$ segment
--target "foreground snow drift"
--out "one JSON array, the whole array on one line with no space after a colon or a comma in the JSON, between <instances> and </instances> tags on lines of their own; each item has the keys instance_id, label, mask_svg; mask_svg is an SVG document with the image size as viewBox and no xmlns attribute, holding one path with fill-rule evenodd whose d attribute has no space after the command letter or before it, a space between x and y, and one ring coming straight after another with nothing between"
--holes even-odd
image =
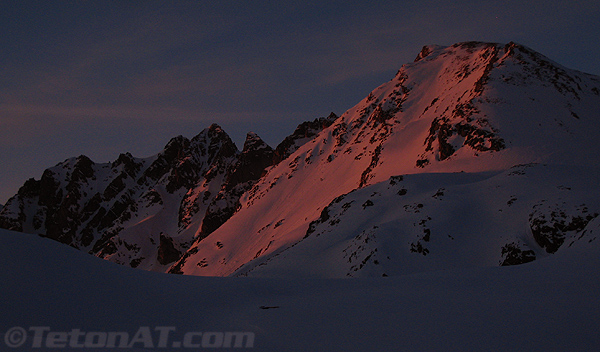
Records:
<instances>
[{"instance_id":1,"label":"foreground snow drift","mask_svg":"<svg viewBox=\"0 0 600 352\"><path fill-rule=\"evenodd\" d=\"M158 344L158 327L176 327L169 335L168 347L177 346L185 332L254 332L254 351L288 351L479 350L538 351L561 350L595 350L600 348L600 305L598 300L600 290L600 219L590 221L581 240L549 257L519 266L448 270L384 278L354 279L300 279L212 278L168 275L135 270L104 261L58 243L32 235L0 230L1 295L2 335L17 326L28 330L29 338L17 351L38 350L30 347L35 333L29 327L48 327L53 331L109 332L114 331L128 332L132 336L142 327L149 327ZM128 350L156 350L137 342Z\"/></svg>"}]
</instances>

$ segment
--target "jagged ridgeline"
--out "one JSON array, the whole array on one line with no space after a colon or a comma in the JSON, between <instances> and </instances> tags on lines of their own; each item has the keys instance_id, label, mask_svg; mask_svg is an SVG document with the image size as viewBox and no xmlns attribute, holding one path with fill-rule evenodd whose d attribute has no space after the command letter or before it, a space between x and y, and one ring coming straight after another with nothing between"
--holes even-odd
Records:
<instances>
[{"instance_id":1,"label":"jagged ridgeline","mask_svg":"<svg viewBox=\"0 0 600 352\"><path fill-rule=\"evenodd\" d=\"M331 124L338 117L333 113L326 117L303 123L274 150L255 134L249 132L241 153L227 134L215 123L191 139L180 136L171 139L160 153L148 158L135 158L130 153L122 154L113 163L97 164L85 156L68 159L45 171L39 180L29 179L9 201L7 207L0 214L0 227L17 231L39 234L120 264L152 270L164 271L184 253L194 241L206 237L226 221L240 207L239 198L262 176L266 169L286 158L301 144Z\"/></svg>"},{"instance_id":2,"label":"jagged ridgeline","mask_svg":"<svg viewBox=\"0 0 600 352\"><path fill-rule=\"evenodd\" d=\"M571 70L522 45L470 42L448 46L424 46L414 62L403 65L397 74L339 117L332 115L302 124L274 150L250 132L241 152L216 124L189 140L182 137L173 138L159 155L139 160L126 153L110 164L95 164L84 156L71 159L45 171L40 180L28 180L0 213L0 227L41 234L115 262L144 269L196 275L303 276L337 277L386 276L457 267L523 264L567 249L574 241L590 241L586 227L600 212L598 181L600 174L598 134L600 127L600 77Z\"/></svg>"}]
</instances>

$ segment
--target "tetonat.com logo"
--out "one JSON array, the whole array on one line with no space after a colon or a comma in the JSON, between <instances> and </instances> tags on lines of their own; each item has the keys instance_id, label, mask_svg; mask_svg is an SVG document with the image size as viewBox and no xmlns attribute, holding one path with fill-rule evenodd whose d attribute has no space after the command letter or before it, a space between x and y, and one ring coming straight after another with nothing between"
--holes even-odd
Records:
<instances>
[{"instance_id":1,"label":"tetonat.com logo","mask_svg":"<svg viewBox=\"0 0 600 352\"><path fill-rule=\"evenodd\" d=\"M141 348L149 349L160 348L254 348L255 333L251 332L187 332L183 334L176 334L176 327L168 326L159 326L152 329L147 326L142 326L133 334L123 331L91 331L87 332L80 329L72 329L68 331L53 331L49 326L32 326L27 330L21 327L16 326L9 329L4 335L4 344L11 348L27 347L36 348ZM181 335L179 339L174 335Z\"/></svg>"}]
</instances>

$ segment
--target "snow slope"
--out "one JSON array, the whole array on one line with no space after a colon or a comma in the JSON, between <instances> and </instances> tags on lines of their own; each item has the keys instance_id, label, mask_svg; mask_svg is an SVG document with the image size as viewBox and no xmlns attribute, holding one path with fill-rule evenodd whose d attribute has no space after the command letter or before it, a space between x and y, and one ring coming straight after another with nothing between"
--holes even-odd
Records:
<instances>
[{"instance_id":1,"label":"snow slope","mask_svg":"<svg viewBox=\"0 0 600 352\"><path fill-rule=\"evenodd\" d=\"M298 243L275 256L252 262L238 270L238 275L279 276L367 277L401 275L454 268L521 264L550 255L563 245L568 246L579 240L588 223L600 214L600 188L596 182L600 177L600 169L560 167L539 164L520 165L503 172L417 174L389 178L389 182L383 182L357 190L337 198L326 207L320 218L312 223L304 238Z\"/></svg>"},{"instance_id":2,"label":"snow slope","mask_svg":"<svg viewBox=\"0 0 600 352\"><path fill-rule=\"evenodd\" d=\"M154 327L175 327L168 341L169 348L187 332L243 331L255 333L254 351L466 351L496 350L513 351L587 351L600 349L600 321L598 297L600 293L600 218L589 223L581 240L549 257L520 266L454 269L383 278L353 279L251 278L216 278L170 275L131 269L104 261L53 241L33 235L0 230L1 325L0 332L3 336L14 327L48 326L53 331L70 331L75 328L85 332L125 331L132 337L141 326L150 327L156 345L159 336ZM48 350L31 348L33 332L29 330L27 342L15 351ZM125 350L138 351L161 350L138 343ZM192 350L185 348L170 348L171 351ZM0 339L1 350L9 350Z\"/></svg>"},{"instance_id":3,"label":"snow slope","mask_svg":"<svg viewBox=\"0 0 600 352\"><path fill-rule=\"evenodd\" d=\"M140 160L126 153L110 164L96 164L84 156L70 159L45 171L40 180L29 180L0 212L0 228L41 234L113 262L146 270L205 276L281 276L335 278L403 275L452 268L466 268L522 264L549 256L579 239L589 223L600 215L597 180L599 175L600 77L569 69L522 45L467 42L448 46L425 46L413 62L403 65L396 75L338 118L335 114L303 123L274 149L250 132L241 152L220 127L214 124L191 139L175 136L158 155Z\"/></svg>"},{"instance_id":4,"label":"snow slope","mask_svg":"<svg viewBox=\"0 0 600 352\"><path fill-rule=\"evenodd\" d=\"M241 207L235 215L207 238L195 242L175 266L177 272L196 275L243 275L263 272L267 275L289 273L327 277L353 275L354 268L380 264L377 269L363 269L359 275L388 275L458 266L514 264L555 251L563 242L549 237L565 238L581 231L586 222L600 213L597 200L589 196L599 191L591 180L597 179L600 94L600 78L565 68L521 45L468 42L447 47L425 46L415 62L404 65L392 80L382 85L282 162L274 166L240 199ZM398 189L389 187L391 178L404 175L409 185L407 196L397 196ZM325 230L326 209L338 201L336 223ZM539 165L525 177L509 177L531 163ZM358 189L349 199L353 209L344 216L346 202L339 199ZM363 247L359 242L375 236L380 242ZM376 205L361 213L362 206L370 196ZM431 199L436 193L447 189L448 196ZM314 225L318 225L316 234L305 239ZM542 222L554 230L537 229ZM556 176L557 180L548 179L546 172ZM553 216L553 212L569 214L564 216ZM575 186L576 192L562 191Z\"/></svg>"}]
</instances>

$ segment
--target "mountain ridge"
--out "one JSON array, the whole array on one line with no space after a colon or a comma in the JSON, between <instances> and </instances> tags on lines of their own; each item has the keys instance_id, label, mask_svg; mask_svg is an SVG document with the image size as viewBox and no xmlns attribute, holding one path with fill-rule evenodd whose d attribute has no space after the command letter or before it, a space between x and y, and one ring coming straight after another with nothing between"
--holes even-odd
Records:
<instances>
[{"instance_id":1,"label":"mountain ridge","mask_svg":"<svg viewBox=\"0 0 600 352\"><path fill-rule=\"evenodd\" d=\"M262 264L269 258L276 258L303 239L311 222L323 218L324 208L343 194L405 174L503 171L520 164L541 163L567 164L590 163L598 148L593 142L593 137L582 134L598 124L596 114L585 103L578 104L583 99L593 106L598 106L597 77L570 88L567 83L578 79L583 82L590 77L562 78L563 73L540 81L537 73L527 76L514 68L522 62L544 62L544 66L549 65L530 50L515 44L504 45L468 42L444 48L402 68L390 82L384 83L291 156L288 163L281 163L270 169L267 175L244 196L243 208L210 237L213 241L195 244L191 248L195 256L183 272L205 275L232 275ZM539 96L551 95L553 105L559 105L560 109L544 107L549 102L545 100L534 107L551 117L539 123L536 117L524 122L520 117L530 110L530 101L541 100ZM343 257L315 271L314 276L342 262ZM518 87L524 87L518 96L509 95L504 86L510 84L511 91ZM525 126L508 130L509 125L495 127L499 122ZM550 145L542 140L547 136L556 136L555 144ZM501 93L518 102L511 104L499 96L499 87ZM504 243L498 246L496 262L500 260ZM536 126L542 133L522 133ZM575 128L579 128L577 139L570 136ZM366 230L354 228L351 233L356 234ZM500 149L500 137L507 144ZM571 113L578 109L579 120ZM216 241L224 247L214 248ZM502 118L489 118L502 113ZM290 267L301 265L292 261ZM449 144L454 152L447 152ZM420 159L429 161L419 165ZM568 75L578 75L571 70Z\"/></svg>"},{"instance_id":2,"label":"mountain ridge","mask_svg":"<svg viewBox=\"0 0 600 352\"><path fill-rule=\"evenodd\" d=\"M303 123L274 150L255 133L249 132L241 152L219 125L213 124L191 139L181 136L171 138L160 153L146 158L137 158L128 153L122 154L113 162L97 164L84 155L69 158L53 167L46 169L39 180L29 179L10 200L0 216L0 227L15 231L37 233L103 258L134 267L162 271L180 257L194 238L206 236L230 217L236 209L239 196L261 176L264 169L287 155L305 139L338 117L332 113L328 116ZM142 239L136 232L146 233ZM155 258L145 262L145 258Z\"/></svg>"},{"instance_id":3,"label":"mountain ridge","mask_svg":"<svg viewBox=\"0 0 600 352\"><path fill-rule=\"evenodd\" d=\"M307 276L399 275L424 269L456 265L521 264L553 252L585 230L586 225L600 213L599 203L585 195L596 187L588 182L576 182L563 167L593 174L598 166L594 131L598 126L600 77L571 70L520 44L466 42L448 46L425 46L412 63L405 64L392 79L373 90L367 97L339 117L334 114L304 123L274 149L267 145L255 134L249 133L241 152L218 125L212 125L190 140L180 136L172 139L158 155L141 160L123 153L116 162L99 166L86 157L73 158L45 171L40 181L28 180L0 213L0 227L27 232L45 230L44 235L117 263L150 270L199 275L279 275L284 272ZM455 206L461 203L486 209L478 214L478 221L486 221L511 233L489 239L484 255L468 252L479 239L474 235L462 234L463 259L447 251L461 249L441 238L457 238L461 231L452 223L462 216L448 217L454 208L430 202L445 198ZM435 180L436 190L403 184L416 177ZM532 182L528 177L544 180L543 169L562 182ZM489 173L490 177L456 184L456 179ZM503 200L505 206L482 199L474 190ZM463 220L476 235L483 235L477 222ZM487 187L506 188L497 195L479 188L488 181ZM511 210L515 214L499 223L496 213ZM442 218L455 231L439 237L443 223ZM371 247L360 241L374 242L375 237L386 243ZM306 265L312 270L302 269L302 264L316 259L322 265ZM363 212L377 208L386 205L367 219ZM526 188L538 189L535 197L527 196ZM378 194L384 201L372 199L366 193ZM461 188L468 198L452 193ZM312 255L300 252L305 246ZM543 200L541 189L550 196Z\"/></svg>"}]
</instances>

